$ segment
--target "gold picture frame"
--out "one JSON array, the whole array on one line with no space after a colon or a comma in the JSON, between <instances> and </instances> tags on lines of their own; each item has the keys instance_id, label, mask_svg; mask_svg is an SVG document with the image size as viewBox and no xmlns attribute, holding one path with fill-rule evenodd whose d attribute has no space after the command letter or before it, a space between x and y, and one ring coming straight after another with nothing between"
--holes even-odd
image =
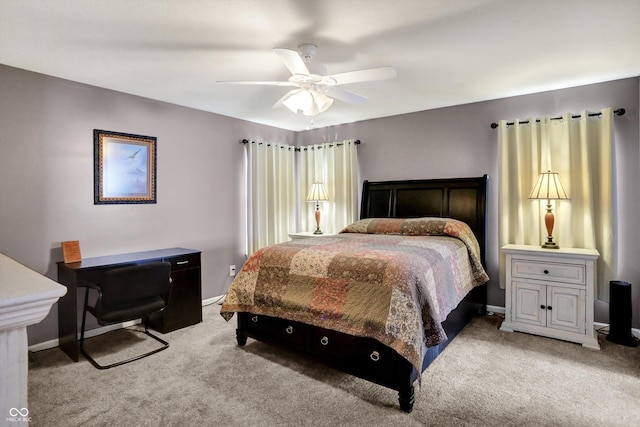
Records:
<instances>
[{"instance_id":1,"label":"gold picture frame","mask_svg":"<svg viewBox=\"0 0 640 427\"><path fill-rule=\"evenodd\" d=\"M95 129L94 134L94 204L156 204L156 181L156 137L138 135Z\"/></svg>"}]
</instances>

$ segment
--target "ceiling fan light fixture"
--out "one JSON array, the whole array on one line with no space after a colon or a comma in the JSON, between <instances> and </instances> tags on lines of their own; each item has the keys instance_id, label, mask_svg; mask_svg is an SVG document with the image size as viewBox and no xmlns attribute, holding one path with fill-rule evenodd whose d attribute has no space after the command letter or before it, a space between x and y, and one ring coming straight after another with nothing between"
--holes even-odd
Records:
<instances>
[{"instance_id":1,"label":"ceiling fan light fixture","mask_svg":"<svg viewBox=\"0 0 640 427\"><path fill-rule=\"evenodd\" d=\"M311 92L311 93L320 113L325 112L332 105L334 100L323 93L319 91L315 90Z\"/></svg>"},{"instance_id":2,"label":"ceiling fan light fixture","mask_svg":"<svg viewBox=\"0 0 640 427\"><path fill-rule=\"evenodd\" d=\"M296 114L300 112L307 116L314 116L327 110L333 103L333 99L322 93L314 89L295 89L286 94L280 102L283 105Z\"/></svg>"},{"instance_id":3,"label":"ceiling fan light fixture","mask_svg":"<svg viewBox=\"0 0 640 427\"><path fill-rule=\"evenodd\" d=\"M284 105L294 113L298 113L299 111L303 111L303 112L312 108L314 101L312 96L307 90L303 89L296 89L289 92L288 96L282 101L283 106Z\"/></svg>"},{"instance_id":4,"label":"ceiling fan light fixture","mask_svg":"<svg viewBox=\"0 0 640 427\"><path fill-rule=\"evenodd\" d=\"M281 98L278 103L274 104L274 108L278 106L278 104L284 105L294 113L297 113L297 102L295 96L302 89L296 89L290 91Z\"/></svg>"}]
</instances>

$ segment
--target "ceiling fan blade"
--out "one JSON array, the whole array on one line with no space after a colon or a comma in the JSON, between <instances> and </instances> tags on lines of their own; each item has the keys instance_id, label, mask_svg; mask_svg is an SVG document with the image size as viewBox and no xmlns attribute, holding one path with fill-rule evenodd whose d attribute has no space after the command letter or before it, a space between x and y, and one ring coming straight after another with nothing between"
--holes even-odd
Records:
<instances>
[{"instance_id":1,"label":"ceiling fan blade","mask_svg":"<svg viewBox=\"0 0 640 427\"><path fill-rule=\"evenodd\" d=\"M356 105L361 104L367 101L368 99L367 97L353 92L347 91L343 89L332 87L330 87L323 91L323 93L330 97L347 103Z\"/></svg>"},{"instance_id":2,"label":"ceiling fan blade","mask_svg":"<svg viewBox=\"0 0 640 427\"><path fill-rule=\"evenodd\" d=\"M280 86L298 86L298 85L290 82L284 81L218 81L215 83L221 84L244 85L259 85Z\"/></svg>"},{"instance_id":3,"label":"ceiling fan blade","mask_svg":"<svg viewBox=\"0 0 640 427\"><path fill-rule=\"evenodd\" d=\"M329 75L324 77L323 80L331 80L335 81L335 85L340 85L352 83L390 79L393 79L398 75L395 69L391 67L380 67L376 68L354 71Z\"/></svg>"},{"instance_id":4,"label":"ceiling fan blade","mask_svg":"<svg viewBox=\"0 0 640 427\"><path fill-rule=\"evenodd\" d=\"M274 52L278 55L283 62L286 67L288 68L292 75L309 75L310 73L304 61L298 52L295 50L284 48L273 48Z\"/></svg>"}]
</instances>

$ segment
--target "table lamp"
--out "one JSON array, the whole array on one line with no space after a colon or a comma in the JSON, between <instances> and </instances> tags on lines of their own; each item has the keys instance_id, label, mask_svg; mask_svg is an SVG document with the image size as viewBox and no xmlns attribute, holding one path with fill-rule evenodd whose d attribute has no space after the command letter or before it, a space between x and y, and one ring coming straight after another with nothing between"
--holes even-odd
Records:
<instances>
[{"instance_id":1,"label":"table lamp","mask_svg":"<svg viewBox=\"0 0 640 427\"><path fill-rule=\"evenodd\" d=\"M319 208L319 202L329 200L327 196L326 190L324 184L319 182L315 182L312 186L307 196L307 201L316 202L316 212L315 210L316 228L313 234L323 234L319 226L321 214Z\"/></svg>"},{"instance_id":2,"label":"table lamp","mask_svg":"<svg viewBox=\"0 0 640 427\"><path fill-rule=\"evenodd\" d=\"M551 249L558 249L559 247L553 240L552 234L555 220L552 210L551 200L567 200L569 197L563 187L559 179L559 175L555 172L547 171L540 174L534 187L528 197L530 199L547 200L547 211L545 215L545 223L548 235L547 240L542 246L542 248Z\"/></svg>"}]
</instances>

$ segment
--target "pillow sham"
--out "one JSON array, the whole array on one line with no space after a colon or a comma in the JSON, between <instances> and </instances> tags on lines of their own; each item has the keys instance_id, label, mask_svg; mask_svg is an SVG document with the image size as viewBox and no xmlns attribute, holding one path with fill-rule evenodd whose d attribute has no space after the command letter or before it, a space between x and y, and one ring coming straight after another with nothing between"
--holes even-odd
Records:
<instances>
[{"instance_id":1,"label":"pillow sham","mask_svg":"<svg viewBox=\"0 0 640 427\"><path fill-rule=\"evenodd\" d=\"M467 224L461 221L449 218L431 217L423 217L421 218L370 218L357 221L344 228L340 233L386 234L418 236L450 235L456 237L467 232L471 232Z\"/></svg>"}]
</instances>

